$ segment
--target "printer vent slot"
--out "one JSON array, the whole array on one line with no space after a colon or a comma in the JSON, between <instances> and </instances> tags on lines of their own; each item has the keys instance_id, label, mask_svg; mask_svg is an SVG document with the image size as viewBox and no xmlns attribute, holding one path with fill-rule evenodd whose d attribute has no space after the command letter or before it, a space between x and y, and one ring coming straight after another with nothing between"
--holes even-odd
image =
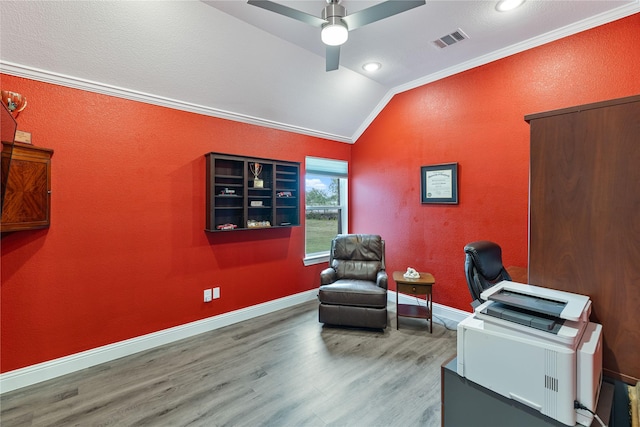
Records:
<instances>
[{"instance_id":1,"label":"printer vent slot","mask_svg":"<svg viewBox=\"0 0 640 427\"><path fill-rule=\"evenodd\" d=\"M544 355L545 361L545 379L544 377L545 385L544 396L545 404L543 413L548 416L555 417L557 413L557 409L559 384L557 372L558 364L558 354L554 350L545 349Z\"/></svg>"}]
</instances>

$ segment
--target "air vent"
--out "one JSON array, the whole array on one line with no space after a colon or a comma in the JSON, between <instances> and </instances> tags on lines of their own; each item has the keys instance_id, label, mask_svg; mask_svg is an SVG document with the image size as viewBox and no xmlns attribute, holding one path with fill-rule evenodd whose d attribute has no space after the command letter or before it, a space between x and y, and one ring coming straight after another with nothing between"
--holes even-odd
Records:
<instances>
[{"instance_id":1,"label":"air vent","mask_svg":"<svg viewBox=\"0 0 640 427\"><path fill-rule=\"evenodd\" d=\"M550 390L554 392L558 392L558 379L551 376L545 375L545 388Z\"/></svg>"},{"instance_id":2,"label":"air vent","mask_svg":"<svg viewBox=\"0 0 640 427\"><path fill-rule=\"evenodd\" d=\"M440 48L444 48L469 38L461 29L459 29L438 39L431 42L436 46Z\"/></svg>"}]
</instances>

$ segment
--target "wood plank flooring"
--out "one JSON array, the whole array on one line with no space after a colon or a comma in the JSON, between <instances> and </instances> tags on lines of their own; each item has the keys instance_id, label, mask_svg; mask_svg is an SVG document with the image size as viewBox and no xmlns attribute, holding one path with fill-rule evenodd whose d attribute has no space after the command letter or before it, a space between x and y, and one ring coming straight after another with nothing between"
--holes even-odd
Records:
<instances>
[{"instance_id":1,"label":"wood plank flooring","mask_svg":"<svg viewBox=\"0 0 640 427\"><path fill-rule=\"evenodd\" d=\"M420 319L400 318L400 329L396 331L394 303L389 305L389 326L383 331L327 327L317 322L317 302L310 302L273 313L8 393L0 397L0 423L3 427L26 426L440 426L440 365L456 352L456 334L454 325L433 324L433 334L429 334L427 322Z\"/></svg>"}]
</instances>

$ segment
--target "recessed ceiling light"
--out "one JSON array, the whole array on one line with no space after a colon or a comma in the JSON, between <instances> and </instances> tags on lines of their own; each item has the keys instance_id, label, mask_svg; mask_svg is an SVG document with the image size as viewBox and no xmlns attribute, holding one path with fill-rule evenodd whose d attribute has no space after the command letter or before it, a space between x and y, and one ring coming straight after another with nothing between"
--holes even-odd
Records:
<instances>
[{"instance_id":1,"label":"recessed ceiling light","mask_svg":"<svg viewBox=\"0 0 640 427\"><path fill-rule=\"evenodd\" d=\"M499 12L509 11L514 9L522 5L525 1L526 0L501 0L497 3L496 8L496 10L501 11Z\"/></svg>"},{"instance_id":2,"label":"recessed ceiling light","mask_svg":"<svg viewBox=\"0 0 640 427\"><path fill-rule=\"evenodd\" d=\"M368 62L363 65L363 69L368 72L374 72L380 69L381 68L381 64L377 62Z\"/></svg>"}]
</instances>

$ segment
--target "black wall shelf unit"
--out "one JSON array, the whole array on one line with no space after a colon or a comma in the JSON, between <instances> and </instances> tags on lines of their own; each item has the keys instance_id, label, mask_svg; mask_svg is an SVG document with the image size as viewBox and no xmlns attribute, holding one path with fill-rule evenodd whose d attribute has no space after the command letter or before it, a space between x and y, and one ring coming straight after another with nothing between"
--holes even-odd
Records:
<instances>
[{"instance_id":1,"label":"black wall shelf unit","mask_svg":"<svg viewBox=\"0 0 640 427\"><path fill-rule=\"evenodd\" d=\"M206 154L206 221L205 230L209 232L219 232L300 226L300 164L296 162L289 162L270 159L239 156L212 152ZM255 178L256 167L260 172L258 178L262 181L256 183Z\"/></svg>"}]
</instances>

